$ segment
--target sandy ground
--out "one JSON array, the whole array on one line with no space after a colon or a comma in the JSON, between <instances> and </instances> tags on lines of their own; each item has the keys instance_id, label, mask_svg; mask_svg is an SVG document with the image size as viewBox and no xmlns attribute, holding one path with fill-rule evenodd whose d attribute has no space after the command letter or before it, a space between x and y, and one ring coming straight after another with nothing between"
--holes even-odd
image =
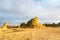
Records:
<instances>
[{"instance_id":1,"label":"sandy ground","mask_svg":"<svg viewBox=\"0 0 60 40\"><path fill-rule=\"evenodd\" d=\"M29 29L25 28L27 29L23 29L17 30L19 29L15 29L11 30L13 29L8 29L8 32L7 30L5 31L6 30L0 31L0 40L60 40L60 27L56 28L52 28L40 29L39 28L33 29Z\"/></svg>"}]
</instances>

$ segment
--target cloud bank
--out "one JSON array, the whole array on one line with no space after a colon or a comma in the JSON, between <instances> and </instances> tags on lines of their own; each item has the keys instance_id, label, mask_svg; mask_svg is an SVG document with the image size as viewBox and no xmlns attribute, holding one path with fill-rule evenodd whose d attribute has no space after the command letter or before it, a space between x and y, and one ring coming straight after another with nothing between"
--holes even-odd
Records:
<instances>
[{"instance_id":1,"label":"cloud bank","mask_svg":"<svg viewBox=\"0 0 60 40\"><path fill-rule=\"evenodd\" d=\"M3 24L3 22L7 21L11 24L15 24L19 23L23 21L27 21L32 18L36 16L38 16L41 23L51 23L56 22L54 23L60 22L60 0L0 0L0 17L1 21L0 19L0 24Z\"/></svg>"}]
</instances>

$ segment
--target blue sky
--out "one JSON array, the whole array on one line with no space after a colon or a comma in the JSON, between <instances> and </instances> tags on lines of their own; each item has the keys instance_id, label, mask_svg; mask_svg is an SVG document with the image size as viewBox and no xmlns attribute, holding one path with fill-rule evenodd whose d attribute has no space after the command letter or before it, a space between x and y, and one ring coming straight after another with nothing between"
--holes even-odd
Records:
<instances>
[{"instance_id":1,"label":"blue sky","mask_svg":"<svg viewBox=\"0 0 60 40\"><path fill-rule=\"evenodd\" d=\"M39 21L42 23L51 23L56 22L54 23L60 22L60 0L0 0L0 25L1 25L6 21L8 21L10 25L11 24L17 24L23 22L25 22L36 16L40 17L39 18Z\"/></svg>"}]
</instances>

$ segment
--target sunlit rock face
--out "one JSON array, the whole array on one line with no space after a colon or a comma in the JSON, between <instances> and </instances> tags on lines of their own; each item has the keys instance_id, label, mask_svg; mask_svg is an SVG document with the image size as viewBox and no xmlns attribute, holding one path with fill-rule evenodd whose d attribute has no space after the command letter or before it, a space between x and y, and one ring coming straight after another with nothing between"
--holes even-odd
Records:
<instances>
[{"instance_id":1,"label":"sunlit rock face","mask_svg":"<svg viewBox=\"0 0 60 40\"><path fill-rule=\"evenodd\" d=\"M36 17L32 19L32 24L35 26L39 24L38 17Z\"/></svg>"},{"instance_id":2,"label":"sunlit rock face","mask_svg":"<svg viewBox=\"0 0 60 40\"><path fill-rule=\"evenodd\" d=\"M3 26L2 27L3 30L6 30L8 27L8 22L5 22Z\"/></svg>"},{"instance_id":3,"label":"sunlit rock face","mask_svg":"<svg viewBox=\"0 0 60 40\"><path fill-rule=\"evenodd\" d=\"M29 26L33 27L37 25L38 25L38 17L36 17L32 19L27 22L27 26Z\"/></svg>"}]
</instances>

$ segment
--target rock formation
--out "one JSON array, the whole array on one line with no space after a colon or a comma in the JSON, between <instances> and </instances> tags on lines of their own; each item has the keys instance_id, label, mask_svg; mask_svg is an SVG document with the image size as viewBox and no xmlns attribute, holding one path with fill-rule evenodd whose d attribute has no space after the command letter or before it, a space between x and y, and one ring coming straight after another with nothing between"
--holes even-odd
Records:
<instances>
[{"instance_id":1,"label":"rock formation","mask_svg":"<svg viewBox=\"0 0 60 40\"><path fill-rule=\"evenodd\" d=\"M27 22L27 26L33 27L36 28L44 28L44 26L43 25L39 23L38 17L36 17L32 19Z\"/></svg>"},{"instance_id":2,"label":"rock formation","mask_svg":"<svg viewBox=\"0 0 60 40\"><path fill-rule=\"evenodd\" d=\"M2 27L3 30L6 30L8 27L8 22L5 22L3 26Z\"/></svg>"},{"instance_id":3,"label":"rock formation","mask_svg":"<svg viewBox=\"0 0 60 40\"><path fill-rule=\"evenodd\" d=\"M32 19L27 22L27 26L34 26L38 25L38 18L36 17Z\"/></svg>"}]
</instances>

